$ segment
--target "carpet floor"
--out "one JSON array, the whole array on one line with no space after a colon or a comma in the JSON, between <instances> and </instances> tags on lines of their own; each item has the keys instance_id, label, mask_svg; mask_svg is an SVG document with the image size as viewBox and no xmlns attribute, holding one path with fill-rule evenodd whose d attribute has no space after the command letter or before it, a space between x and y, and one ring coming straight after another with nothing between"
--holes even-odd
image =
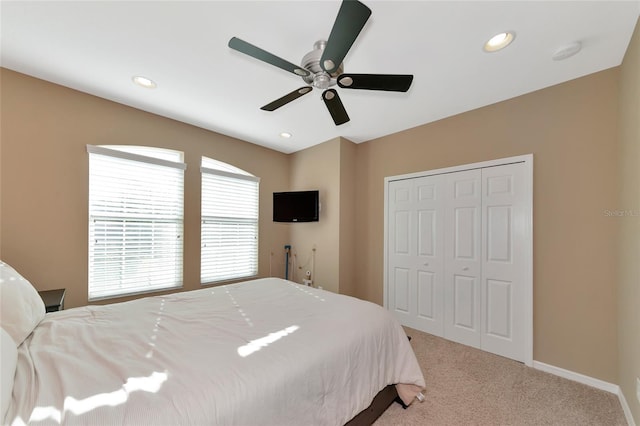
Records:
<instances>
[{"instance_id":1,"label":"carpet floor","mask_svg":"<svg viewBox=\"0 0 640 426\"><path fill-rule=\"evenodd\" d=\"M421 403L415 401L406 411L396 402L375 422L374 426L405 425L435 425L439 426L484 425L517 425L608 426L627 425L621 405L616 395L534 369L515 361L456 343L405 327L426 380L425 402Z\"/></svg>"}]
</instances>

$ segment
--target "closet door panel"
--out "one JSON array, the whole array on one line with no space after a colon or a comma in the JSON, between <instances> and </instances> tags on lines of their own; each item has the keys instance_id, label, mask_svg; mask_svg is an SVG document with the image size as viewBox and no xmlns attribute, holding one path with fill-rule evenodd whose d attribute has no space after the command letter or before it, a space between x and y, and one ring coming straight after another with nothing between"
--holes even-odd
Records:
<instances>
[{"instance_id":1,"label":"closet door panel","mask_svg":"<svg viewBox=\"0 0 640 426\"><path fill-rule=\"evenodd\" d=\"M481 243L481 170L470 170L445 175L445 225L444 229L445 241L445 292L444 303L445 315L444 336L449 339L475 347L480 347L480 315Z\"/></svg>"},{"instance_id":2,"label":"closet door panel","mask_svg":"<svg viewBox=\"0 0 640 426\"><path fill-rule=\"evenodd\" d=\"M499 205L497 206L490 206L486 208L487 239L487 261L492 262L506 264L512 264L513 260L512 248L513 244L512 226L513 216L512 207L509 205Z\"/></svg>"},{"instance_id":3,"label":"closet door panel","mask_svg":"<svg viewBox=\"0 0 640 426\"><path fill-rule=\"evenodd\" d=\"M438 255L436 248L438 242L437 233L437 223L438 217L436 209L422 209L418 210L418 255L425 257L434 257Z\"/></svg>"},{"instance_id":4,"label":"closet door panel","mask_svg":"<svg viewBox=\"0 0 640 426\"><path fill-rule=\"evenodd\" d=\"M410 217L410 210L396 210L393 218L395 233L393 240L393 253L397 255L401 255L410 256L410 234L411 230Z\"/></svg>"},{"instance_id":5,"label":"closet door panel","mask_svg":"<svg viewBox=\"0 0 640 426\"><path fill-rule=\"evenodd\" d=\"M453 321L455 327L469 330L471 332L478 332L477 327L477 322L475 319L476 306L478 301L475 295L476 291L477 281L476 277L455 275L453 281Z\"/></svg>"},{"instance_id":6,"label":"closet door panel","mask_svg":"<svg viewBox=\"0 0 640 426\"><path fill-rule=\"evenodd\" d=\"M512 282L508 281L494 280L490 279L486 281L486 299L487 303L486 318L486 334L505 339L513 339L512 320L513 311L512 302Z\"/></svg>"},{"instance_id":7,"label":"closet door panel","mask_svg":"<svg viewBox=\"0 0 640 426\"><path fill-rule=\"evenodd\" d=\"M442 312L442 310L439 305L441 305L436 298L436 283L437 277L435 273L424 271L418 271L418 284L417 288L418 292L418 311L417 313L420 318L427 321L439 321L438 315Z\"/></svg>"},{"instance_id":8,"label":"closet door panel","mask_svg":"<svg viewBox=\"0 0 640 426\"><path fill-rule=\"evenodd\" d=\"M482 169L483 192L482 205L482 233L483 243L482 280L482 349L521 361L525 359L525 325L526 277L526 250L522 241L523 230L526 226L527 208L524 169L523 164L512 164Z\"/></svg>"},{"instance_id":9,"label":"closet door panel","mask_svg":"<svg viewBox=\"0 0 640 426\"><path fill-rule=\"evenodd\" d=\"M443 208L442 201L444 188L442 176L428 176L414 179L415 185L416 201L415 205L417 228L417 251L414 264L417 284L417 318L420 329L438 336L443 335L443 229Z\"/></svg>"},{"instance_id":10,"label":"closet door panel","mask_svg":"<svg viewBox=\"0 0 640 426\"><path fill-rule=\"evenodd\" d=\"M442 210L442 177L437 176L403 180L390 182L388 188L388 246L388 307L402 324L422 330L438 336L443 336L443 267Z\"/></svg>"},{"instance_id":11,"label":"closet door panel","mask_svg":"<svg viewBox=\"0 0 640 426\"><path fill-rule=\"evenodd\" d=\"M438 278L436 274L433 270L428 268L429 262L420 262L418 258L416 269L417 276L418 306L418 316L425 321L437 321L440 310L434 298L436 282ZM418 225L418 257L432 260L436 253L436 212L432 209L421 209L417 211Z\"/></svg>"},{"instance_id":12,"label":"closet door panel","mask_svg":"<svg viewBox=\"0 0 640 426\"><path fill-rule=\"evenodd\" d=\"M397 312L408 315L410 314L410 284L409 280L410 272L409 268L396 267L394 270L394 284L393 301L394 310Z\"/></svg>"},{"instance_id":13,"label":"closet door panel","mask_svg":"<svg viewBox=\"0 0 640 426\"><path fill-rule=\"evenodd\" d=\"M415 232L412 202L413 184L411 180L391 181L388 188L389 206L388 215L389 219L388 236L388 261L390 266L387 272L388 286L388 308L403 325L415 326L416 309L412 305L414 300L415 286L412 269L415 255L415 240L412 236Z\"/></svg>"},{"instance_id":14,"label":"closet door panel","mask_svg":"<svg viewBox=\"0 0 640 426\"><path fill-rule=\"evenodd\" d=\"M477 243L480 235L476 235L479 231L479 225L478 220L479 208L476 206L467 206L463 207L456 207L453 209L454 221L453 230L454 234L452 235L453 239L454 259L464 261L478 261L478 249L479 247Z\"/></svg>"}]
</instances>

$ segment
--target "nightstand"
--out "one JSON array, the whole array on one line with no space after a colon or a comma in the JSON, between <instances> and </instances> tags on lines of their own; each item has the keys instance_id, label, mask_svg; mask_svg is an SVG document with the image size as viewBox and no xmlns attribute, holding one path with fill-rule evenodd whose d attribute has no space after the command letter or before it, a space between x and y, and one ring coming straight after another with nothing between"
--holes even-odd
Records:
<instances>
[{"instance_id":1,"label":"nightstand","mask_svg":"<svg viewBox=\"0 0 640 426\"><path fill-rule=\"evenodd\" d=\"M66 289L56 289L54 290L46 290L38 292L42 299L44 303L47 313L52 312L59 311L64 309L64 300Z\"/></svg>"}]
</instances>

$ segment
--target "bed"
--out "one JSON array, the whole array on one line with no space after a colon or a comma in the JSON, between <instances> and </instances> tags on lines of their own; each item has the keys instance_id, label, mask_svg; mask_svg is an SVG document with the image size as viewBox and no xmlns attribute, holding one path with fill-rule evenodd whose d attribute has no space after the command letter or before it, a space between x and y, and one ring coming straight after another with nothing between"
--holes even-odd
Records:
<instances>
[{"instance_id":1,"label":"bed","mask_svg":"<svg viewBox=\"0 0 640 426\"><path fill-rule=\"evenodd\" d=\"M0 264L2 271L2 391L4 424L73 424L127 425L131 424L310 425L343 425L367 409L381 389L388 394L393 384L404 404L411 404L425 387L423 375L403 329L391 315L378 305L276 278L267 278L102 306L87 306L46 314L35 289L7 264Z\"/></svg>"}]
</instances>

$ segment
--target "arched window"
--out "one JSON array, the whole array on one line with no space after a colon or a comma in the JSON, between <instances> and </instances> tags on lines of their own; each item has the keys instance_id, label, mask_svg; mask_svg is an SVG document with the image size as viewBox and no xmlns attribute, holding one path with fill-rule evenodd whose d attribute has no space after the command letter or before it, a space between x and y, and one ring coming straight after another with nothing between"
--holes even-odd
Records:
<instances>
[{"instance_id":1,"label":"arched window","mask_svg":"<svg viewBox=\"0 0 640 426\"><path fill-rule=\"evenodd\" d=\"M259 178L234 166L206 157L202 157L201 164L202 185L201 194L201 284L256 276L258 272L258 244Z\"/></svg>"},{"instance_id":2,"label":"arched window","mask_svg":"<svg viewBox=\"0 0 640 426\"><path fill-rule=\"evenodd\" d=\"M151 147L125 146L88 146L89 167L89 300L133 294L182 286L183 254L183 227L184 171L183 152Z\"/></svg>"}]
</instances>

